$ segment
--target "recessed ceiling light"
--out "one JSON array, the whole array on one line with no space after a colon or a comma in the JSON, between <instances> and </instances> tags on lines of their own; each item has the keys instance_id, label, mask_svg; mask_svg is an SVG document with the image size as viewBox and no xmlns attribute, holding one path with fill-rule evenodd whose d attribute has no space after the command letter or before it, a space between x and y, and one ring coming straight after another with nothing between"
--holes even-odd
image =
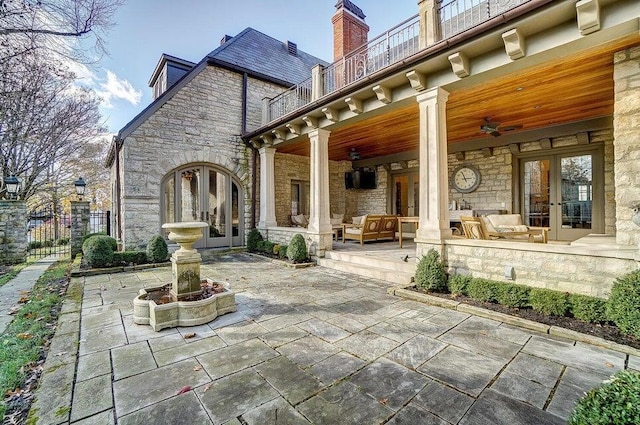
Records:
<instances>
[{"instance_id":1,"label":"recessed ceiling light","mask_svg":"<svg viewBox=\"0 0 640 425\"><path fill-rule=\"evenodd\" d=\"M525 88L521 87L518 87L517 86L516 91L521 91Z\"/></svg>"},{"instance_id":2,"label":"recessed ceiling light","mask_svg":"<svg viewBox=\"0 0 640 425\"><path fill-rule=\"evenodd\" d=\"M539 105L537 105L533 107L535 108L533 109L539 109L543 106Z\"/></svg>"}]
</instances>

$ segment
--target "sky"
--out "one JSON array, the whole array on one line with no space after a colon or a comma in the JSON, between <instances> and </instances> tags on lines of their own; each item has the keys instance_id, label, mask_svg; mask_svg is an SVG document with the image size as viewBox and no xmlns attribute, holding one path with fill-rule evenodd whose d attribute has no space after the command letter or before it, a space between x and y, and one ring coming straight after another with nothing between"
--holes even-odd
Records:
<instances>
[{"instance_id":1,"label":"sky","mask_svg":"<svg viewBox=\"0 0 640 425\"><path fill-rule=\"evenodd\" d=\"M299 49L330 62L333 58L331 18L335 11L335 0L128 0L118 10L114 18L116 23L108 34L106 47L109 53L94 67L77 69L77 73L84 83L94 88L102 99L100 109L108 132L116 133L152 102L151 90L148 86L149 79L161 55L165 53L197 63L207 54L218 46L224 34L234 36L246 28L251 27L283 42L288 40L296 43ZM366 15L365 21L370 27L369 40L418 13L417 0L352 0Z\"/></svg>"}]
</instances>

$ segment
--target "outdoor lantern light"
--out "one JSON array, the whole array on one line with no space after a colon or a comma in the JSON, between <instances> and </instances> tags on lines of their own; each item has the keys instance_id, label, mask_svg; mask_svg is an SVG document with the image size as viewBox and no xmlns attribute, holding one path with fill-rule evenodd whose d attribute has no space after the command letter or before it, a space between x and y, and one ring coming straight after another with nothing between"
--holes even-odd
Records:
<instances>
[{"instance_id":1,"label":"outdoor lantern light","mask_svg":"<svg viewBox=\"0 0 640 425\"><path fill-rule=\"evenodd\" d=\"M10 198L14 196L17 198L17 194L19 189L20 183L19 178L18 180L15 176L11 175L4 179L6 187L7 192Z\"/></svg>"},{"instance_id":2,"label":"outdoor lantern light","mask_svg":"<svg viewBox=\"0 0 640 425\"><path fill-rule=\"evenodd\" d=\"M80 200L82 200L82 196L84 196L85 192L86 183L81 176L80 178L79 176L78 180L74 181L74 185L76 190L76 192Z\"/></svg>"}]
</instances>

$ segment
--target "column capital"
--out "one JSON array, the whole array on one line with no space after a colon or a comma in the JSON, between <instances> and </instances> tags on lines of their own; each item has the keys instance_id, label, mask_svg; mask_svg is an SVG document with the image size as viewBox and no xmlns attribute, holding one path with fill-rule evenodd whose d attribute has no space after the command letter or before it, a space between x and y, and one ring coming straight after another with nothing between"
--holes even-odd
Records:
<instances>
[{"instance_id":1,"label":"column capital","mask_svg":"<svg viewBox=\"0 0 640 425\"><path fill-rule=\"evenodd\" d=\"M421 103L431 101L434 99L441 100L445 102L447 101L450 93L441 87L439 86L431 89L426 90L416 95L416 99L418 103Z\"/></svg>"}]
</instances>

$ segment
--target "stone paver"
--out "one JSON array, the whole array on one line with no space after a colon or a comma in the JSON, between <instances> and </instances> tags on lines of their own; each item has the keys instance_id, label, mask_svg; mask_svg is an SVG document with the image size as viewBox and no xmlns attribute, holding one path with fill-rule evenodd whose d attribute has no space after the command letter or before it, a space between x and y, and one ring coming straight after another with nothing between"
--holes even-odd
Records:
<instances>
[{"instance_id":1,"label":"stone paver","mask_svg":"<svg viewBox=\"0 0 640 425\"><path fill-rule=\"evenodd\" d=\"M464 313L391 296L386 293L391 284L318 267L298 270L285 268L245 254L226 255L202 267L202 276L228 281L237 295L238 311L222 316L205 325L153 332L149 326L133 324L130 304L140 288L170 281L170 268L72 279L84 292L81 312L78 303L68 304L60 322L33 406L39 424L120 424L175 423L249 425L276 423L293 425L324 424L424 424L429 425L510 424L564 424L579 397L622 368L640 369L640 358L604 348L513 326L497 320L474 316L474 309Z\"/></svg>"}]
</instances>

